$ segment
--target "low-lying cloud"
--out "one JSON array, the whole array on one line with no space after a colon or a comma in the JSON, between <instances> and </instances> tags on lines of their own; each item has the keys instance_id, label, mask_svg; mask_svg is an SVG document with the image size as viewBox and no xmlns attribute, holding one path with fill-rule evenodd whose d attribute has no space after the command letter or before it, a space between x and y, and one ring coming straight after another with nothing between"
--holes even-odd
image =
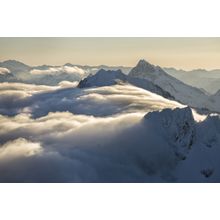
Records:
<instances>
[{"instance_id":1,"label":"low-lying cloud","mask_svg":"<svg viewBox=\"0 0 220 220\"><path fill-rule=\"evenodd\" d=\"M171 101L147 91L130 85L119 85L95 88L83 89L76 88L74 83L63 82L56 86L29 85L18 83L5 83L0 84L0 176L0 182L173 182L181 180L181 172L177 173L177 169L182 171L186 180L204 180L200 172L200 168L219 167L218 161L213 165L205 155L209 154L209 148L205 146L211 143L216 151L217 156L219 152L218 145L218 134L220 130L220 123L214 122L212 118L206 119L195 125L196 130L195 135L199 135L203 138L192 138L200 143L193 142L191 147L196 149L206 154L192 154L194 159L199 155L204 161L189 169L179 161L179 156L173 146L179 131L180 138L194 134L184 130L186 125L194 125L190 110L175 110L175 115L171 110L157 114L157 123L152 122L151 117L144 117L145 113L167 109L184 108L184 106L174 101ZM204 135L208 125L213 130ZM215 173L213 181L219 181L219 176ZM180 129L174 129L177 125ZM188 148L186 154L190 153Z\"/></svg>"},{"instance_id":2,"label":"low-lying cloud","mask_svg":"<svg viewBox=\"0 0 220 220\"><path fill-rule=\"evenodd\" d=\"M176 154L177 147L173 148L170 141L175 141L175 136L178 129L174 129L174 125L184 129L185 121L191 122L189 110L182 119L182 114L180 110L174 110L177 114L172 113L172 111L156 115L157 121L152 121L154 113L144 118L142 113L130 113L107 117L98 117L83 115L75 115L69 112L62 112L50 113L43 117L33 119L30 114L19 114L13 117L0 115L0 139L1 143L0 156L0 169L1 173L0 178L0 182L161 182L178 181L182 173L176 173L177 169L186 169L186 167L179 166L179 160ZM203 154L193 154L194 159L199 156L204 158L199 162L199 169L210 167L209 158L204 156L204 150L207 149L205 154L209 154L209 148L203 146L203 140L201 137L199 147L192 146L196 151L203 152ZM195 179L198 181L198 177L202 178L200 171L194 167L192 173L183 173L185 181ZM205 125L212 122L209 120L198 125L197 135L203 135ZM212 139L214 134L211 132L207 138ZM213 129L218 133L217 127L213 123ZM217 174L214 179L214 181L220 180ZM219 152L217 145L212 146ZM180 132L181 137L187 135ZM218 167L218 162L214 167Z\"/></svg>"},{"instance_id":3,"label":"low-lying cloud","mask_svg":"<svg viewBox=\"0 0 220 220\"><path fill-rule=\"evenodd\" d=\"M27 157L32 156L41 152L42 148L39 143L35 143L25 140L27 139L21 138L16 139L11 141L9 141L2 145L0 145L0 160L15 159L13 158L23 157Z\"/></svg>"},{"instance_id":4,"label":"low-lying cloud","mask_svg":"<svg viewBox=\"0 0 220 220\"><path fill-rule=\"evenodd\" d=\"M16 88L4 90L5 95L0 98L0 113L3 114L14 115L18 113L27 112L26 110L29 109L29 112L35 117L40 117L48 114L49 112L68 111L75 114L81 114L99 116L108 116L116 114L127 113L141 112L145 113L149 111L158 110L166 108L184 107L177 102L168 100L160 96L131 85L119 85L95 88L83 89L75 88L76 83L71 83L63 82L57 87L53 87L30 85L26 86L30 89L23 88L23 85L18 84Z\"/></svg>"},{"instance_id":5,"label":"low-lying cloud","mask_svg":"<svg viewBox=\"0 0 220 220\"><path fill-rule=\"evenodd\" d=\"M147 92L143 90L130 85L119 85L107 87L86 89L70 88L64 88L67 82L64 82L63 87L57 87L30 85L16 83L12 84L2 84L0 90L6 94L5 100L0 99L2 115L0 117L0 142L1 146L0 157L1 157L0 166L1 173L8 173L0 175L0 181L3 182L41 181L46 182L85 182L144 181L147 176L145 172L152 172L147 169L141 168L136 163L141 156L138 152L139 147L144 148L144 131L142 123L143 115L148 111L155 109L163 109L166 105L175 108L178 104ZM133 146L137 140L139 144L133 153ZM56 175L52 168L58 171ZM6 107L6 100L10 100ZM18 172L15 168L23 171ZM30 171L32 174L30 178Z\"/></svg>"},{"instance_id":6,"label":"low-lying cloud","mask_svg":"<svg viewBox=\"0 0 220 220\"><path fill-rule=\"evenodd\" d=\"M5 75L9 73L11 73L9 72L11 71L6 68L0 67L0 75Z\"/></svg>"},{"instance_id":7,"label":"low-lying cloud","mask_svg":"<svg viewBox=\"0 0 220 220\"><path fill-rule=\"evenodd\" d=\"M30 72L31 74L36 75L57 75L65 73L68 74L77 74L81 77L84 77L86 75L86 71L76 66L63 66L59 67L49 67L46 69L32 69Z\"/></svg>"},{"instance_id":8,"label":"low-lying cloud","mask_svg":"<svg viewBox=\"0 0 220 220\"><path fill-rule=\"evenodd\" d=\"M14 117L1 116L0 121L1 125L0 135L2 143L0 154L0 168L1 172L0 179L1 182L7 181L11 182L15 181L22 182L25 180L30 181L57 182L94 182L137 181L144 181L144 179L149 179L148 174L160 172L159 166L169 166L163 169L165 173L167 168L175 165L175 156L170 148L166 147L167 152L164 151L164 159L155 160L152 167L153 159L152 154L156 155L160 154L160 150L156 148L152 151L146 146L146 133L144 125L142 123L142 114L129 114L115 117L97 118L92 116L76 115L66 112L62 113L51 113L47 116L36 119L32 119L27 115L18 115ZM165 154L170 154L174 161L168 161L165 160ZM58 169L58 173L54 176L53 172L54 166ZM139 165L139 160L142 161L143 164ZM142 155L145 150L147 155ZM22 169L22 175L18 172ZM46 166L42 168L42 163ZM32 179L29 178L31 172ZM51 162L47 164L46 160ZM147 161L146 157L151 160ZM145 164L142 160L146 160ZM148 163L151 168L148 168ZM136 147L133 146L138 143Z\"/></svg>"}]
</instances>

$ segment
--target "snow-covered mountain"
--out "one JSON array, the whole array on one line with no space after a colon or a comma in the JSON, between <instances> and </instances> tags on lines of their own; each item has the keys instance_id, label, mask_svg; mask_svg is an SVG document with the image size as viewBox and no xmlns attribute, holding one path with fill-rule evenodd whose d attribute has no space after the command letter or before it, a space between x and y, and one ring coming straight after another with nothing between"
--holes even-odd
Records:
<instances>
[{"instance_id":1,"label":"snow-covered mountain","mask_svg":"<svg viewBox=\"0 0 220 220\"><path fill-rule=\"evenodd\" d=\"M60 76L62 71L86 77L79 82L78 87L71 86L67 87L38 85L19 83L0 83L0 122L1 126L0 139L0 182L220 182L220 120L218 114L200 115L193 109L173 100L171 95L155 83L160 78L168 77L161 68L149 65L140 68L141 73L147 69L153 74L148 80L145 73L140 78L126 75L120 70L100 70L95 74L85 76L85 70L77 66L64 65L59 67L49 66L31 67L29 72L36 77L47 76L48 79ZM208 98L216 104L219 99L220 91ZM187 87L172 79L175 89ZM12 73L2 66L3 76ZM171 86L161 82L161 86Z\"/></svg>"},{"instance_id":2,"label":"snow-covered mountain","mask_svg":"<svg viewBox=\"0 0 220 220\"><path fill-rule=\"evenodd\" d=\"M177 158L177 162L170 177L172 176L171 181L184 182L217 182L219 178L219 170L220 164L219 160L220 148L220 120L219 116L209 116L204 120L197 123L193 117L192 111L188 106L187 108L177 109L179 108L173 110L169 109L162 110L161 112L154 112L146 114L144 118L144 123L149 133L147 134L149 139L147 143L153 146L166 146L167 143Z\"/></svg>"},{"instance_id":3,"label":"snow-covered mountain","mask_svg":"<svg viewBox=\"0 0 220 220\"><path fill-rule=\"evenodd\" d=\"M189 71L182 70L178 70L174 68L163 68L167 73L176 78L184 82L185 83L198 88L206 90L208 93L213 94L217 92L220 88L220 70L218 69L207 71L209 70L201 69L197 69Z\"/></svg>"},{"instance_id":4,"label":"snow-covered mountain","mask_svg":"<svg viewBox=\"0 0 220 220\"><path fill-rule=\"evenodd\" d=\"M0 68L5 68L7 70L7 74L1 75L0 76L0 82L16 82L23 78L27 77L29 74L30 69L31 71L31 67L21 62L14 60L6 60L8 61L0 62Z\"/></svg>"},{"instance_id":5,"label":"snow-covered mountain","mask_svg":"<svg viewBox=\"0 0 220 220\"><path fill-rule=\"evenodd\" d=\"M85 70L89 71L91 73L89 74L94 74L98 71L102 69L107 70L113 70L115 71L120 69L123 73L127 75L132 68L133 67L121 66L116 66L100 65L93 66L89 65L77 65L69 63L64 64L67 66L76 66Z\"/></svg>"},{"instance_id":6,"label":"snow-covered mountain","mask_svg":"<svg viewBox=\"0 0 220 220\"><path fill-rule=\"evenodd\" d=\"M4 68L9 72L6 74L0 74L0 82L17 82L42 85L48 85L52 86L57 85L61 82L64 81L68 81L72 82L75 81L79 81L83 78L86 77L89 73L89 71L83 69L77 66L55 66L45 65L33 67L17 61L13 60L10 60L0 63L0 68Z\"/></svg>"},{"instance_id":7,"label":"snow-covered mountain","mask_svg":"<svg viewBox=\"0 0 220 220\"><path fill-rule=\"evenodd\" d=\"M176 156L180 159L184 160L192 147L195 140L195 123L191 109L188 107L180 109L176 108L175 110L167 109L160 112L157 111L146 114L144 118L145 123L147 123L148 129L152 130L156 134L160 133L159 137L165 137L166 141L174 151Z\"/></svg>"},{"instance_id":8,"label":"snow-covered mountain","mask_svg":"<svg viewBox=\"0 0 220 220\"><path fill-rule=\"evenodd\" d=\"M80 81L78 88L92 87L97 86L95 87L104 86L108 86L117 84L121 82L126 82L127 80L127 78L125 74L123 74L121 70L117 70L115 71L100 69L95 75L91 75L84 79Z\"/></svg>"},{"instance_id":9,"label":"snow-covered mountain","mask_svg":"<svg viewBox=\"0 0 220 220\"><path fill-rule=\"evenodd\" d=\"M9 60L1 62L0 61L0 66L6 68L12 72L16 73L23 72L28 72L31 68L31 67L21 62L14 60Z\"/></svg>"},{"instance_id":10,"label":"snow-covered mountain","mask_svg":"<svg viewBox=\"0 0 220 220\"><path fill-rule=\"evenodd\" d=\"M168 98L174 98L184 104L207 111L219 112L220 106L220 97L215 95L209 95L204 91L190 86L171 76L158 66L155 66L149 63L144 60L140 60L136 67L133 68L128 75L123 73L114 75L114 72L116 67L110 67L103 65L98 66L76 65L68 63L62 66L55 66L45 65L32 67L20 62L13 60L9 60L0 63L0 67L3 72L0 75L0 82L17 82L33 84L38 84L55 86L63 81L78 82L90 75L91 75L87 80L92 81L91 83L97 86L104 85L112 85L121 82L125 82L145 89ZM121 66L122 70L128 72L130 68ZM106 75L105 70L109 71ZM80 82L85 84L85 81ZM103 67L100 72L98 71ZM94 78L91 76L96 75Z\"/></svg>"},{"instance_id":11,"label":"snow-covered mountain","mask_svg":"<svg viewBox=\"0 0 220 220\"><path fill-rule=\"evenodd\" d=\"M160 95L166 98L173 99L173 98L170 94L151 82L146 79L140 79L132 77L126 75L120 70L115 70L117 71L112 70L108 70L100 69L95 75L91 75L81 80L78 86L80 88L92 87L109 86L124 83L128 83L138 87Z\"/></svg>"},{"instance_id":12,"label":"snow-covered mountain","mask_svg":"<svg viewBox=\"0 0 220 220\"><path fill-rule=\"evenodd\" d=\"M120 70L114 71L102 69L95 74L89 76L80 81L78 88L91 87L106 86L113 85L121 83L129 83L133 85L147 90L160 95L166 98L174 99L182 103L198 109L201 111L206 112L210 111L213 112L219 112L220 107L219 100L220 100L219 96L210 96L204 92L198 89L183 83L175 78L166 73L163 69L158 66L155 66L149 63L144 60L140 60L136 67L134 67L128 75L123 74Z\"/></svg>"},{"instance_id":13,"label":"snow-covered mountain","mask_svg":"<svg viewBox=\"0 0 220 220\"><path fill-rule=\"evenodd\" d=\"M153 65L144 60L140 60L136 66L130 71L129 76L141 79L146 79L157 85L163 89L164 90L168 92L177 100L183 103L196 108L203 109L207 109L211 111L218 112L219 112L220 107L217 102L213 103L210 99L210 98L206 93L199 89L188 85L173 77L166 73L161 67Z\"/></svg>"},{"instance_id":14,"label":"snow-covered mountain","mask_svg":"<svg viewBox=\"0 0 220 220\"><path fill-rule=\"evenodd\" d=\"M35 66L29 66L21 62L14 60L8 60L0 63L0 68L8 74L2 74L0 69L0 82L14 82L41 84L53 86L58 84L63 81L79 81L86 77L90 74L94 74L101 69L110 70L116 70L121 69L124 73L128 73L132 67L116 66L111 66L101 65L97 66L81 65L76 65L69 63L64 64L66 65L58 66L47 65Z\"/></svg>"},{"instance_id":15,"label":"snow-covered mountain","mask_svg":"<svg viewBox=\"0 0 220 220\"><path fill-rule=\"evenodd\" d=\"M220 90L218 90L215 94L211 95L209 99L211 103L214 103L212 104L220 107Z\"/></svg>"}]
</instances>

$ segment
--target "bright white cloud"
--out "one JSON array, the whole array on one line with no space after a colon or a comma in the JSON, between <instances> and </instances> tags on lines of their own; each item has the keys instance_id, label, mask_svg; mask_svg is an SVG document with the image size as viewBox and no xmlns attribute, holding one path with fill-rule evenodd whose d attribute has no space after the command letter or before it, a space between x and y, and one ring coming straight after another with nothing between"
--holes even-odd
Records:
<instances>
[{"instance_id":1,"label":"bright white cloud","mask_svg":"<svg viewBox=\"0 0 220 220\"><path fill-rule=\"evenodd\" d=\"M144 113L137 113L123 114L107 117L98 117L82 115L75 115L69 112L62 112L50 113L42 118L33 119L29 114L19 114L14 117L0 116L0 139L2 143L0 149L0 169L1 173L0 177L0 181L33 181L54 182L59 181L63 182L112 181L157 181L175 181L175 169L177 165L176 150L182 150L186 149L188 154L188 148L182 148L182 144L191 137L194 133L194 129L198 129L195 134L205 136L200 132L205 132L207 122L209 123L213 120L204 121L199 123L197 128L193 127L194 122L189 110L177 110L171 111L157 112L143 118ZM185 120L193 125L190 130L185 133ZM203 148L203 138L199 138L199 142L196 146ZM201 174L195 168L192 174L198 178ZM174 142L178 131L181 138L179 143ZM215 134L211 133L206 135L205 140L211 138ZM218 124L213 124L212 131L217 131L215 126ZM203 156L204 162L210 159ZM15 165L22 173L15 170ZM3 175L6 173L10 173L10 175ZM203 168L202 163L199 168ZM52 169L47 169L47 167L52 167ZM169 137L169 143L166 141ZM182 176L177 173L176 176ZM193 139L198 141L196 137ZM176 144L172 148L172 144ZM214 166L218 167L218 163Z\"/></svg>"},{"instance_id":2,"label":"bright white cloud","mask_svg":"<svg viewBox=\"0 0 220 220\"><path fill-rule=\"evenodd\" d=\"M32 156L41 152L42 150L42 148L40 144L31 142L23 138L19 138L12 141L9 141L2 145L0 145L0 160L11 159L19 157L27 157Z\"/></svg>"},{"instance_id":3,"label":"bright white cloud","mask_svg":"<svg viewBox=\"0 0 220 220\"><path fill-rule=\"evenodd\" d=\"M67 111L77 114L82 114L98 116L109 116L113 114L142 112L145 113L149 111L158 110L168 108L185 107L177 102L169 100L155 94L128 84L85 89L81 89L75 88L77 84L76 82L71 83L69 82L62 82L57 86L42 86L19 84L6 85L2 85L4 96L0 97L0 106L4 106L0 110L1 114L18 113L27 112L27 107L29 112L35 117L46 115L50 112ZM15 100L10 105L6 104L11 100ZM0 94L1 92L1 85L0 87Z\"/></svg>"},{"instance_id":4,"label":"bright white cloud","mask_svg":"<svg viewBox=\"0 0 220 220\"><path fill-rule=\"evenodd\" d=\"M30 71L31 74L36 75L58 75L63 73L70 74L74 74L78 75L82 77L86 75L86 71L76 66L63 66L59 67L50 67L46 69L43 70L39 69L34 69Z\"/></svg>"},{"instance_id":5,"label":"bright white cloud","mask_svg":"<svg viewBox=\"0 0 220 220\"><path fill-rule=\"evenodd\" d=\"M72 88L77 87L78 83L77 81L73 82L67 81L62 81L57 85L60 86L62 88Z\"/></svg>"},{"instance_id":6,"label":"bright white cloud","mask_svg":"<svg viewBox=\"0 0 220 220\"><path fill-rule=\"evenodd\" d=\"M11 71L6 68L0 67L0 75L5 75L9 73L11 73L9 72Z\"/></svg>"},{"instance_id":7,"label":"bright white cloud","mask_svg":"<svg viewBox=\"0 0 220 220\"><path fill-rule=\"evenodd\" d=\"M0 91L12 91L10 90L19 91L24 91L29 93L30 94L34 94L32 93L47 91L55 89L57 89L57 87L43 85L27 84L23 83L7 82L2 82L4 83L0 83Z\"/></svg>"},{"instance_id":8,"label":"bright white cloud","mask_svg":"<svg viewBox=\"0 0 220 220\"><path fill-rule=\"evenodd\" d=\"M206 156L206 145L211 140L216 157L219 153L218 142L220 127L218 120L214 122L212 117L196 123L193 119L189 109L161 111L167 108L172 109L185 107L177 102L169 100L142 89L129 85L119 85L96 88L83 89L75 88L75 83L63 81L57 86L30 85L18 83L0 83L0 109L2 113L0 117L0 182L109 182L113 181L140 182L178 181L181 176L175 169L184 169L184 175L188 178L203 178L198 169L202 168L205 163L207 168L210 164L210 158ZM205 153L200 155L204 163L192 170L187 168L177 167L178 160L177 153L182 152L187 155L190 150L184 147L186 142L190 143L192 135L193 144L191 148ZM210 165L219 167L217 158ZM194 112L194 116L197 121L201 117ZM185 125L191 125L189 130L185 130ZM213 180L220 179L217 173ZM180 137L177 143L175 137ZM152 111L152 114L145 114Z\"/></svg>"}]
</instances>

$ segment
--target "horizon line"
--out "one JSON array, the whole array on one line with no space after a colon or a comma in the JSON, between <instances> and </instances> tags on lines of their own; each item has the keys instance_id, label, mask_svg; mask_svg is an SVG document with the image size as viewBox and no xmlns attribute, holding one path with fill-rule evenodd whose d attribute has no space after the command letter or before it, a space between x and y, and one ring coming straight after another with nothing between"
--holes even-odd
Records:
<instances>
[{"instance_id":1,"label":"horizon line","mask_svg":"<svg viewBox=\"0 0 220 220\"><path fill-rule=\"evenodd\" d=\"M7 59L5 60L0 60L0 63L5 63L3 62L12 61L19 62L30 67L47 66L57 67L60 66L64 66L68 64L70 64L74 66L82 66L97 67L101 66L112 67L132 68L135 67L140 60L144 60L152 65L157 66L158 66L164 69L164 68L168 69L170 68L174 69L178 71L182 71L189 72L201 70L202 71L213 71L220 70L220 68L214 68L214 67L210 69L208 67L207 69L199 67L191 69L187 69L179 68L171 66L162 66L155 64L153 64L149 62L144 59L139 59L136 63L136 65L132 66L128 66L121 64L123 65L117 65L101 64L97 64L93 65L89 64L76 64L69 62L67 62L63 64L58 65L48 64L42 63L44 64L39 64L31 65L26 62L22 60L12 59Z\"/></svg>"}]
</instances>

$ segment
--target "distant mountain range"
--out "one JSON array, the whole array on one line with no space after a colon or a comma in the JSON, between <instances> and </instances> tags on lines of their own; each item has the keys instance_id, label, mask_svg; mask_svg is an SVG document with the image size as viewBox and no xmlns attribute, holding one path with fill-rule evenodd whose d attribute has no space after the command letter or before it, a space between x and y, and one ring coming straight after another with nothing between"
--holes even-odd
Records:
<instances>
[{"instance_id":1,"label":"distant mountain range","mask_svg":"<svg viewBox=\"0 0 220 220\"><path fill-rule=\"evenodd\" d=\"M170 68L164 67L163 70L170 75L183 82L194 87L198 88L204 92L211 94L216 93L220 88L220 69L210 70L201 69L197 69L189 71L187 71L180 69ZM30 66L18 61L14 60L8 60L0 63L0 67L9 69L12 74L3 77L0 70L0 82L5 80L2 78L7 78L7 80L20 81L22 77L24 78L25 75L24 72L28 72L35 69L40 70L48 70L52 68L59 68L60 66L45 65L37 66ZM82 65L67 63L62 66L71 67L77 67L86 71L94 75L98 70L102 69L109 70L116 70L120 69L124 74L128 74L133 67L119 66L97 65L96 66ZM43 80L48 84L50 83L55 84L61 79L54 80L53 83L47 80ZM41 84L41 79L36 80L36 84ZM65 76L65 72L62 77L67 78L75 78L73 77ZM16 79L12 76L16 74ZM75 80L81 80L76 77ZM20 73L23 72L23 74Z\"/></svg>"},{"instance_id":2,"label":"distant mountain range","mask_svg":"<svg viewBox=\"0 0 220 220\"><path fill-rule=\"evenodd\" d=\"M202 89L211 94L213 94L217 92L220 88L220 69L212 70L209 71L204 69L199 69L188 71L182 70L178 70L174 68L163 68L167 73L189 85Z\"/></svg>"},{"instance_id":3,"label":"distant mountain range","mask_svg":"<svg viewBox=\"0 0 220 220\"><path fill-rule=\"evenodd\" d=\"M0 82L18 82L29 83L49 85L56 85L62 81L79 81L90 74L95 74L98 70L102 69L109 70L116 70L120 69L126 74L130 71L130 67L117 66L113 66L99 65L101 66L76 65L68 63L62 66L53 66L49 65L33 66L29 66L25 64L15 60L8 60L0 63L0 68L3 68L7 73L1 74L1 69L0 70Z\"/></svg>"},{"instance_id":4,"label":"distant mountain range","mask_svg":"<svg viewBox=\"0 0 220 220\"><path fill-rule=\"evenodd\" d=\"M129 76L130 76L141 79L147 79L164 90L170 93L176 100L189 106L201 109L207 109L213 111L218 111L219 113L219 96L210 96L201 90L192 86L186 84L170 75L161 68L161 67L153 65L144 60L140 60L137 65L137 66L132 69L129 74Z\"/></svg>"},{"instance_id":5,"label":"distant mountain range","mask_svg":"<svg viewBox=\"0 0 220 220\"><path fill-rule=\"evenodd\" d=\"M1 169L0 182L159 182L220 182L219 162L220 148L220 119L218 114L212 114L220 111L220 89L213 96L203 90L187 84L160 67L152 64L144 60L140 60L135 67L129 69L125 67L87 66L68 64L61 66L52 66L46 65L31 67L17 61L7 61L0 63L1 94L0 99L1 132L0 136L2 152L0 150L1 162ZM62 81L70 81L68 87L61 87ZM198 114L198 112L207 113L204 115ZM49 165L50 169L45 169ZM128 72L124 73L125 68Z\"/></svg>"},{"instance_id":6,"label":"distant mountain range","mask_svg":"<svg viewBox=\"0 0 220 220\"><path fill-rule=\"evenodd\" d=\"M170 93L166 91L165 91L160 87L154 84L148 80L146 79L140 79L132 77L129 76L124 74L121 70L111 71L113 70L108 70L100 69L95 75L91 75L84 79L80 81L79 85L77 86L80 88L92 87L109 86L113 85L118 84L128 83L140 88L142 88L149 91L170 99L174 99L174 97L170 95Z\"/></svg>"},{"instance_id":7,"label":"distant mountain range","mask_svg":"<svg viewBox=\"0 0 220 220\"><path fill-rule=\"evenodd\" d=\"M171 76L164 71L161 67L153 65L144 60L140 60L136 66L132 68L128 75L123 74L120 70L116 71L108 71L102 70L98 71L95 75L91 75L84 79L80 81L79 86L80 88L89 87L107 86L116 84L121 83L129 83L138 87L145 89L169 99L174 99L182 103L198 109L203 112L210 111L215 112L219 112L220 102L220 97L218 93L215 95L210 96L201 90L197 88L190 86Z\"/></svg>"},{"instance_id":8,"label":"distant mountain range","mask_svg":"<svg viewBox=\"0 0 220 220\"><path fill-rule=\"evenodd\" d=\"M191 71L191 74L181 70L176 70L173 68L163 68L151 64L144 60L140 60L134 68L119 66L114 66L114 67L102 65L98 66L79 65L75 65L68 63L62 66L53 66L45 65L32 67L20 62L13 60L9 60L0 63L0 68L3 68L8 73L0 74L0 82L18 82L51 85L56 85L63 81L79 81L79 87L103 86L112 85L118 83L128 83L155 93L161 95L166 98L174 99L182 103L198 109L201 111L219 112L220 106L220 93L218 90L220 84L217 83L220 78L218 78L218 70L212 71L210 77L211 78L216 80L212 81L218 84L215 89L212 86L212 89L218 91L214 95L210 95L203 89L195 88L199 85L201 77L201 84L205 82L205 76L208 75L207 70L199 70ZM197 86L187 85L192 83L197 78ZM186 84L185 81L190 81L191 83ZM192 76L191 79L188 75Z\"/></svg>"}]
</instances>

